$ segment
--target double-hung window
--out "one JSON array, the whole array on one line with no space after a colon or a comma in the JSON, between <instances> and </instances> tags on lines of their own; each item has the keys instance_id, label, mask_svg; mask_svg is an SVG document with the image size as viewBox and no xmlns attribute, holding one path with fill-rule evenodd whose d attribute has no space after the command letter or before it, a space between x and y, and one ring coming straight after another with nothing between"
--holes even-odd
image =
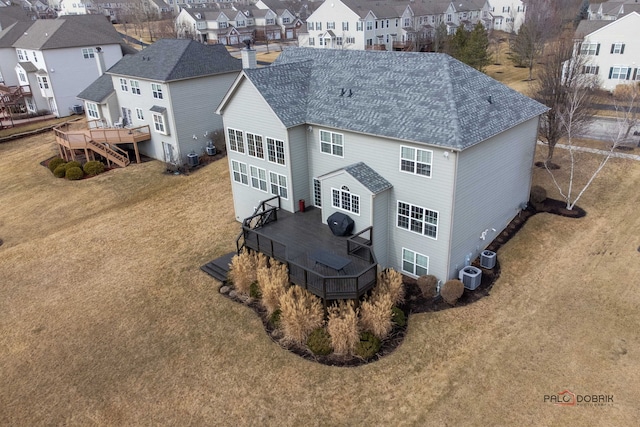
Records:
<instances>
[{"instance_id":1,"label":"double-hung window","mask_svg":"<svg viewBox=\"0 0 640 427\"><path fill-rule=\"evenodd\" d=\"M232 175L234 181L248 186L248 181L247 164L233 160L232 161Z\"/></svg>"},{"instance_id":2,"label":"double-hung window","mask_svg":"<svg viewBox=\"0 0 640 427\"><path fill-rule=\"evenodd\" d=\"M400 170L406 172L424 176L431 177L432 167L432 150L426 150L405 146L401 146Z\"/></svg>"},{"instance_id":3,"label":"double-hung window","mask_svg":"<svg viewBox=\"0 0 640 427\"><path fill-rule=\"evenodd\" d=\"M349 29L349 23L348 21L344 21L343 23L342 21L342 30L344 31L348 31Z\"/></svg>"},{"instance_id":4,"label":"double-hung window","mask_svg":"<svg viewBox=\"0 0 640 427\"><path fill-rule=\"evenodd\" d=\"M140 108L136 108L136 116L138 120L144 120L143 110Z\"/></svg>"},{"instance_id":5,"label":"double-hung window","mask_svg":"<svg viewBox=\"0 0 640 427\"><path fill-rule=\"evenodd\" d=\"M235 151L241 153L245 153L245 150L243 136L243 132L239 130L228 128L229 146L230 150Z\"/></svg>"},{"instance_id":6,"label":"double-hung window","mask_svg":"<svg viewBox=\"0 0 640 427\"><path fill-rule=\"evenodd\" d=\"M363 23L362 21L358 21L356 24L356 31L363 31Z\"/></svg>"},{"instance_id":7,"label":"double-hung window","mask_svg":"<svg viewBox=\"0 0 640 427\"><path fill-rule=\"evenodd\" d=\"M97 106L97 104L88 102L86 104L88 116L95 119L99 119L100 118Z\"/></svg>"},{"instance_id":8,"label":"double-hung window","mask_svg":"<svg viewBox=\"0 0 640 427\"><path fill-rule=\"evenodd\" d=\"M24 54L23 56L23 51L20 49L16 49L16 51L18 58L19 61L25 61Z\"/></svg>"},{"instance_id":9,"label":"double-hung window","mask_svg":"<svg viewBox=\"0 0 640 427\"><path fill-rule=\"evenodd\" d=\"M270 138L266 138L267 145L268 159L271 162L276 163L281 165L285 165L284 141Z\"/></svg>"},{"instance_id":10,"label":"double-hung window","mask_svg":"<svg viewBox=\"0 0 640 427\"><path fill-rule=\"evenodd\" d=\"M93 48L82 48L82 54L84 59L88 59L93 58L95 57L94 50Z\"/></svg>"},{"instance_id":11,"label":"double-hung window","mask_svg":"<svg viewBox=\"0 0 640 427\"><path fill-rule=\"evenodd\" d=\"M164 116L161 114L154 113L153 115L154 129L158 132L163 134L167 134L166 129L166 127L164 121Z\"/></svg>"},{"instance_id":12,"label":"double-hung window","mask_svg":"<svg viewBox=\"0 0 640 427\"><path fill-rule=\"evenodd\" d=\"M373 21L366 21L366 30L373 30Z\"/></svg>"},{"instance_id":13,"label":"double-hung window","mask_svg":"<svg viewBox=\"0 0 640 427\"><path fill-rule=\"evenodd\" d=\"M262 191L267 192L267 183L266 172L264 169L254 166L250 166L251 186Z\"/></svg>"},{"instance_id":14,"label":"double-hung window","mask_svg":"<svg viewBox=\"0 0 640 427\"><path fill-rule=\"evenodd\" d=\"M153 97L157 99L163 99L162 85L154 83L151 84L151 85Z\"/></svg>"},{"instance_id":15,"label":"double-hung window","mask_svg":"<svg viewBox=\"0 0 640 427\"><path fill-rule=\"evenodd\" d=\"M611 47L611 54L623 54L624 52L625 44L623 43L613 43Z\"/></svg>"},{"instance_id":16,"label":"double-hung window","mask_svg":"<svg viewBox=\"0 0 640 427\"><path fill-rule=\"evenodd\" d=\"M583 42L581 46L580 53L580 54L585 55L598 55L599 53L600 44L596 42Z\"/></svg>"},{"instance_id":17,"label":"double-hung window","mask_svg":"<svg viewBox=\"0 0 640 427\"><path fill-rule=\"evenodd\" d=\"M631 69L629 68L631 67L623 66L615 66L610 68L609 77L609 79L618 80L625 80L629 79Z\"/></svg>"},{"instance_id":18,"label":"double-hung window","mask_svg":"<svg viewBox=\"0 0 640 427\"><path fill-rule=\"evenodd\" d=\"M438 218L438 213L434 211L422 207L399 201L398 200L397 217L397 226L404 229L435 239L437 238Z\"/></svg>"},{"instance_id":19,"label":"double-hung window","mask_svg":"<svg viewBox=\"0 0 640 427\"><path fill-rule=\"evenodd\" d=\"M424 255L405 248L402 248L402 269L403 271L412 275L417 276L427 275L428 273L429 258Z\"/></svg>"},{"instance_id":20,"label":"double-hung window","mask_svg":"<svg viewBox=\"0 0 640 427\"><path fill-rule=\"evenodd\" d=\"M285 175L278 174L274 172L269 172L270 184L271 194L278 195L286 200L288 197L287 184L287 180Z\"/></svg>"},{"instance_id":21,"label":"double-hung window","mask_svg":"<svg viewBox=\"0 0 640 427\"><path fill-rule=\"evenodd\" d=\"M264 159L264 149L263 145L262 136L253 134L247 132L246 134L248 153L250 156L262 159Z\"/></svg>"},{"instance_id":22,"label":"double-hung window","mask_svg":"<svg viewBox=\"0 0 640 427\"><path fill-rule=\"evenodd\" d=\"M329 154L336 156L343 157L343 135L341 134L328 131L320 130L320 140L321 152Z\"/></svg>"},{"instance_id":23,"label":"double-hung window","mask_svg":"<svg viewBox=\"0 0 640 427\"><path fill-rule=\"evenodd\" d=\"M130 80L131 90L132 93L137 95L141 95L140 87L139 85L139 81L135 80Z\"/></svg>"},{"instance_id":24,"label":"double-hung window","mask_svg":"<svg viewBox=\"0 0 640 427\"><path fill-rule=\"evenodd\" d=\"M128 83L126 79L122 78L119 79L121 89L123 92L128 92Z\"/></svg>"},{"instance_id":25,"label":"double-hung window","mask_svg":"<svg viewBox=\"0 0 640 427\"><path fill-rule=\"evenodd\" d=\"M344 187L342 189L338 189L332 188L332 206L358 215L360 214L359 208L360 206L360 200L359 196L352 193Z\"/></svg>"}]
</instances>

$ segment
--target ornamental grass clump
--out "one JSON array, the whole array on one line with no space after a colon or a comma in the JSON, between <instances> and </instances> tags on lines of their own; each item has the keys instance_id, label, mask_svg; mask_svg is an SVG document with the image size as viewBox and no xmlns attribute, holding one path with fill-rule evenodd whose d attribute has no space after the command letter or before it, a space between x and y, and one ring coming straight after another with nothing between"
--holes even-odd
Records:
<instances>
[{"instance_id":1,"label":"ornamental grass clump","mask_svg":"<svg viewBox=\"0 0 640 427\"><path fill-rule=\"evenodd\" d=\"M260 267L257 271L257 280L261 290L262 298L262 304L265 308L269 316L279 308L280 300L281 296L286 292L289 285L288 276L288 269L285 265L274 260L270 260L271 267Z\"/></svg>"},{"instance_id":2,"label":"ornamental grass clump","mask_svg":"<svg viewBox=\"0 0 640 427\"><path fill-rule=\"evenodd\" d=\"M322 327L324 320L324 314L322 304L320 299L304 289L298 286L291 286L280 298L280 326L285 338L290 341L300 344L304 344L311 332L315 329Z\"/></svg>"},{"instance_id":3,"label":"ornamental grass clump","mask_svg":"<svg viewBox=\"0 0 640 427\"><path fill-rule=\"evenodd\" d=\"M404 289L402 281L402 274L392 269L386 269L378 274L376 287L374 289L371 297L376 298L378 294L388 294L392 302L392 305L401 305L404 301Z\"/></svg>"},{"instance_id":4,"label":"ornamental grass clump","mask_svg":"<svg viewBox=\"0 0 640 427\"><path fill-rule=\"evenodd\" d=\"M240 254L233 257L230 267L229 278L233 284L237 292L246 295L250 294L252 283L256 282L258 269L267 265L267 260L265 255L261 253L250 252L245 248Z\"/></svg>"},{"instance_id":5,"label":"ornamental grass clump","mask_svg":"<svg viewBox=\"0 0 640 427\"><path fill-rule=\"evenodd\" d=\"M369 331L382 340L386 338L393 328L393 312L392 310L394 305L390 293L387 292L373 293L370 298L362 302L360 310L360 328L365 331Z\"/></svg>"},{"instance_id":6,"label":"ornamental grass clump","mask_svg":"<svg viewBox=\"0 0 640 427\"><path fill-rule=\"evenodd\" d=\"M327 324L327 330L331 338L331 343L335 353L341 355L354 354L356 344L360 341L358 322L358 314L359 310L355 308L354 303L351 299L350 301L340 301L329 308L329 316Z\"/></svg>"},{"instance_id":7,"label":"ornamental grass clump","mask_svg":"<svg viewBox=\"0 0 640 427\"><path fill-rule=\"evenodd\" d=\"M463 295L464 289L464 284L460 280L454 279L448 281L444 283L440 292L443 299L446 303L454 307L459 298Z\"/></svg>"}]
</instances>

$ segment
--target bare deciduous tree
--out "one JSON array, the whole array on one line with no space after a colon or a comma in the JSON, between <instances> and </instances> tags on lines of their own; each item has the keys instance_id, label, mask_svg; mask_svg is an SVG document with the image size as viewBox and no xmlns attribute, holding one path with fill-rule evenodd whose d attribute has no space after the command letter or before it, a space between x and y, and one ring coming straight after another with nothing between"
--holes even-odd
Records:
<instances>
[{"instance_id":1,"label":"bare deciduous tree","mask_svg":"<svg viewBox=\"0 0 640 427\"><path fill-rule=\"evenodd\" d=\"M540 128L540 136L545 139L548 145L548 153L544 164L549 164L553 157L555 146L560 139L568 136L567 115L571 114L570 128L574 134L582 129L590 121L593 116L592 106L595 95L595 90L599 85L597 78L594 74L584 74L585 56L574 53L574 44L568 35L548 44L547 51L544 62L538 72L538 78L532 85L533 97L551 109L542 118Z\"/></svg>"},{"instance_id":2,"label":"bare deciduous tree","mask_svg":"<svg viewBox=\"0 0 640 427\"><path fill-rule=\"evenodd\" d=\"M622 117L625 128L624 139L627 140L631 129L640 123L640 83L618 84L613 93L618 118Z\"/></svg>"}]
</instances>

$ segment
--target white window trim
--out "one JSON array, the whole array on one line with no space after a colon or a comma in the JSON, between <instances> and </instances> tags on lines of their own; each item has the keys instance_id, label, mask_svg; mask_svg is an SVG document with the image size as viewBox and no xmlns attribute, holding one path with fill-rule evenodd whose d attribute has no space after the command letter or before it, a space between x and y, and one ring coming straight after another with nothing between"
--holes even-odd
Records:
<instances>
[{"instance_id":1,"label":"white window trim","mask_svg":"<svg viewBox=\"0 0 640 427\"><path fill-rule=\"evenodd\" d=\"M82 48L82 54L84 59L91 59L95 58L95 52L93 48Z\"/></svg>"},{"instance_id":2,"label":"white window trim","mask_svg":"<svg viewBox=\"0 0 640 427\"><path fill-rule=\"evenodd\" d=\"M282 174L276 173L278 172L269 171L269 191L271 194L278 195L282 198L286 200L290 199L289 198L289 193L287 176ZM284 188L286 192L287 196L285 197L280 194L280 191L276 193L275 194L272 190L272 185L276 185L279 190L283 187L280 184L280 177L284 177L285 179L285 184ZM273 179L274 175L277 179L278 180L274 183Z\"/></svg>"},{"instance_id":3,"label":"white window trim","mask_svg":"<svg viewBox=\"0 0 640 427\"><path fill-rule=\"evenodd\" d=\"M92 118L95 119L100 119L100 116L97 104L92 102L88 102L86 103L87 111L87 115Z\"/></svg>"},{"instance_id":4,"label":"white window trim","mask_svg":"<svg viewBox=\"0 0 640 427\"><path fill-rule=\"evenodd\" d=\"M124 92L128 92L128 83L127 79L123 78L119 78L119 81L121 89Z\"/></svg>"},{"instance_id":5,"label":"white window trim","mask_svg":"<svg viewBox=\"0 0 640 427\"><path fill-rule=\"evenodd\" d=\"M153 97L155 99L163 99L163 89L161 84L153 83L151 85Z\"/></svg>"},{"instance_id":6,"label":"white window trim","mask_svg":"<svg viewBox=\"0 0 640 427\"><path fill-rule=\"evenodd\" d=\"M333 188L332 186L331 191L331 201L332 207L355 215L360 216L361 209L360 196L348 190ZM343 201L345 194L349 199L349 203L352 209L346 209L343 205ZM340 205L338 206L336 205L334 197L334 192L338 192ZM353 211L353 205L354 197L357 202L358 207L357 211Z\"/></svg>"},{"instance_id":7,"label":"white window trim","mask_svg":"<svg viewBox=\"0 0 640 427\"><path fill-rule=\"evenodd\" d=\"M344 158L344 134L329 131L325 130L320 130L319 135L320 151L321 153L336 157ZM333 135L339 135L341 138L342 144L340 145L334 143ZM330 142L322 142L322 134L324 133L329 134L330 138ZM323 151L323 144L329 144L330 148L330 152ZM342 151L342 154L335 154L334 147L341 147Z\"/></svg>"},{"instance_id":8,"label":"white window trim","mask_svg":"<svg viewBox=\"0 0 640 427\"><path fill-rule=\"evenodd\" d=\"M232 177L233 181L237 183L242 185L249 186L249 175L248 171L247 164L236 160L232 160ZM247 182L243 182L242 177L245 177L246 181ZM236 179L236 172L238 175L238 179ZM243 169L243 165L244 167L244 172ZM236 167L237 164L237 169Z\"/></svg>"},{"instance_id":9,"label":"white window trim","mask_svg":"<svg viewBox=\"0 0 640 427\"><path fill-rule=\"evenodd\" d=\"M139 120L144 120L144 116L143 111L141 108L136 108L136 118Z\"/></svg>"},{"instance_id":10,"label":"white window trim","mask_svg":"<svg viewBox=\"0 0 640 427\"><path fill-rule=\"evenodd\" d=\"M140 85L138 80L130 80L131 92L133 94L140 96L141 94Z\"/></svg>"},{"instance_id":11,"label":"white window trim","mask_svg":"<svg viewBox=\"0 0 640 427\"><path fill-rule=\"evenodd\" d=\"M283 140L279 140L274 138L266 137L267 155L267 160L269 163L276 164L282 166L286 166L286 159L285 144ZM282 143L282 164L279 160L277 146L278 142ZM273 142L273 152L275 161L271 160L271 155L272 151L270 141Z\"/></svg>"},{"instance_id":12,"label":"white window trim","mask_svg":"<svg viewBox=\"0 0 640 427\"><path fill-rule=\"evenodd\" d=\"M321 208L322 206L322 185L321 181L317 178L313 178L312 184L313 188L313 196L314 206Z\"/></svg>"},{"instance_id":13,"label":"white window trim","mask_svg":"<svg viewBox=\"0 0 640 427\"><path fill-rule=\"evenodd\" d=\"M419 235L420 235L433 240L437 240L439 232L439 222L440 216L439 211L427 208L400 200L397 200L395 211L395 224L397 228ZM423 230L421 233L411 229L411 207L419 208L425 210L424 215L426 216L427 211L434 212L437 216L437 220L435 225L428 222L424 219L420 221L423 223ZM409 221L408 228L401 227L398 223L399 213L399 206L400 202L409 206ZM427 224L435 227L435 237L425 234L426 226Z\"/></svg>"},{"instance_id":14,"label":"white window trim","mask_svg":"<svg viewBox=\"0 0 640 427\"><path fill-rule=\"evenodd\" d=\"M165 135L169 135L164 115L159 113L153 113L153 118L154 130L159 133ZM162 126L163 130L158 130L158 125ZM158 121L155 119L157 118L161 119Z\"/></svg>"},{"instance_id":15,"label":"white window trim","mask_svg":"<svg viewBox=\"0 0 640 427\"><path fill-rule=\"evenodd\" d=\"M404 247L401 250L401 270L408 275L415 277L420 277L420 274L416 274L416 266L418 265L416 261L416 257L419 256L426 258L427 263L426 267L426 271L425 275L429 273L429 265L430 261L428 256L425 255ZM405 251L410 252L413 256L413 261L412 263L414 267L414 271L409 271L404 268L404 264L405 258L404 260ZM425 268L422 265L421 267Z\"/></svg>"},{"instance_id":16,"label":"white window trim","mask_svg":"<svg viewBox=\"0 0 640 427\"><path fill-rule=\"evenodd\" d=\"M268 175L266 170L250 164L249 169L249 179L251 187L258 190L263 192L268 193L269 189ZM260 188L260 183L264 182L265 189ZM258 186L254 186L254 177L258 182ZM261 179L260 172L264 172L264 179ZM254 176L254 170L258 174Z\"/></svg>"},{"instance_id":17,"label":"white window trim","mask_svg":"<svg viewBox=\"0 0 640 427\"><path fill-rule=\"evenodd\" d=\"M405 145L400 145L400 155L399 168L400 172L406 173L418 176L427 178L431 178L433 174L433 151L409 146ZM430 156L430 162L418 162L417 157L419 151L427 152ZM414 171L403 170L402 165L403 160L413 161L414 165ZM418 173L418 163L421 163L429 166L429 174L427 175ZM414 159L407 159L403 158L403 148L414 150Z\"/></svg>"},{"instance_id":18,"label":"white window trim","mask_svg":"<svg viewBox=\"0 0 640 427\"><path fill-rule=\"evenodd\" d=\"M247 154L251 157L260 159L265 160L265 144L264 139L262 135L254 134L249 132L245 132L244 136L245 136L247 143ZM255 153L251 155L251 150L250 135L254 142ZM257 155L258 153L257 147L259 147L262 154L262 156ZM256 138L261 139L258 143Z\"/></svg>"},{"instance_id":19,"label":"white window trim","mask_svg":"<svg viewBox=\"0 0 640 427\"><path fill-rule=\"evenodd\" d=\"M244 154L246 153L244 139L244 132L240 130L232 128L227 128L227 137L229 144L229 150L237 153ZM231 144L231 136L230 131L233 131L236 146L235 150ZM240 135L240 141L238 141L238 132Z\"/></svg>"}]
</instances>

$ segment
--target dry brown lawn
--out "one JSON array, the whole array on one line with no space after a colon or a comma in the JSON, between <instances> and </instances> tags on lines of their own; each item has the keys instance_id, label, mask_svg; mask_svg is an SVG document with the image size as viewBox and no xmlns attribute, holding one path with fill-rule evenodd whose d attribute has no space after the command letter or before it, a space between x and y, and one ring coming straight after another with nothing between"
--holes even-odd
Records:
<instances>
[{"instance_id":1,"label":"dry brown lawn","mask_svg":"<svg viewBox=\"0 0 640 427\"><path fill-rule=\"evenodd\" d=\"M199 265L232 250L239 225L234 221L226 160L216 162L188 176L165 175L162 163L148 162L77 182L56 179L38 163L56 153L51 133L0 145L0 276L0 425L379 425L634 425L640 417L639 263L640 229L639 203L640 163L614 159L580 204L589 212L585 219L573 220L545 214L533 217L516 237L498 252L503 272L489 297L467 307L410 316L407 339L394 353L377 362L356 368L334 368L311 363L282 349L268 338L253 311L218 294L218 283L199 270ZM567 389L580 394L613 394L613 406L564 408L543 402L543 397ZM536 169L535 181L550 189L546 172ZM567 154L558 149L558 163Z\"/></svg>"}]
</instances>

